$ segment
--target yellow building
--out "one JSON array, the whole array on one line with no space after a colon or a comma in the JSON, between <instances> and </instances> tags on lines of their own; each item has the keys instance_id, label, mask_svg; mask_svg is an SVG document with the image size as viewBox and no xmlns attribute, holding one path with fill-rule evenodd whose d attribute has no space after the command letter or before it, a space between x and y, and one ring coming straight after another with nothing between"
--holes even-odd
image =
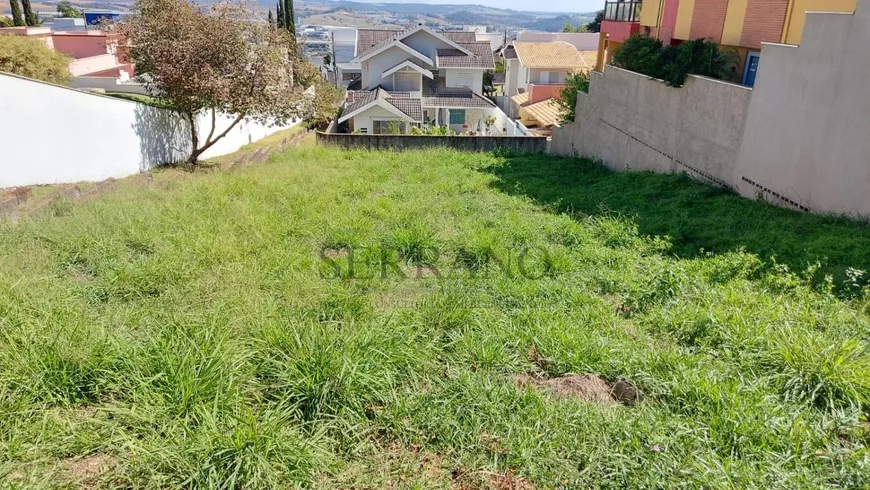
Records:
<instances>
[{"instance_id":1,"label":"yellow building","mask_svg":"<svg viewBox=\"0 0 870 490\"><path fill-rule=\"evenodd\" d=\"M607 1L605 7L605 19L602 23L602 33L608 33L609 53L635 31L662 40L666 45L702 38L733 49L740 59L734 70L732 80L750 85L754 84L754 74L759 62L759 53L762 42L800 44L807 11L839 12L854 12L857 6L857 0L645 0L641 2L633 0Z\"/></svg>"}]
</instances>

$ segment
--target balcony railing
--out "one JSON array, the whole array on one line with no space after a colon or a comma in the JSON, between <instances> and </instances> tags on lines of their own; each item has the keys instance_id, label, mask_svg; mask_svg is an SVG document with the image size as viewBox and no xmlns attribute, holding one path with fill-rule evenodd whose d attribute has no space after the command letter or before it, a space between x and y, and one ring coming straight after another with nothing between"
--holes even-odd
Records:
<instances>
[{"instance_id":1,"label":"balcony railing","mask_svg":"<svg viewBox=\"0 0 870 490\"><path fill-rule=\"evenodd\" d=\"M627 22L639 22L642 3L642 1L627 0L629 1L609 1L605 3L604 18L605 21Z\"/></svg>"}]
</instances>

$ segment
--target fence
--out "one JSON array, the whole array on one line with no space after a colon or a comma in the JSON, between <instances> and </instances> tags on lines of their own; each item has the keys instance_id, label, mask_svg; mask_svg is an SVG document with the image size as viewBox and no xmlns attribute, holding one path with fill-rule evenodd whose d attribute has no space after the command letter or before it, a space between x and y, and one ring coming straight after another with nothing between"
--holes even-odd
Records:
<instances>
[{"instance_id":1,"label":"fence","mask_svg":"<svg viewBox=\"0 0 870 490\"><path fill-rule=\"evenodd\" d=\"M453 148L461 151L480 152L487 152L495 150L504 150L522 153L540 153L546 151L547 145L547 138L543 137L519 136L425 136L403 135L366 135L317 132L317 145L339 147L345 149L400 150L445 147Z\"/></svg>"}]
</instances>

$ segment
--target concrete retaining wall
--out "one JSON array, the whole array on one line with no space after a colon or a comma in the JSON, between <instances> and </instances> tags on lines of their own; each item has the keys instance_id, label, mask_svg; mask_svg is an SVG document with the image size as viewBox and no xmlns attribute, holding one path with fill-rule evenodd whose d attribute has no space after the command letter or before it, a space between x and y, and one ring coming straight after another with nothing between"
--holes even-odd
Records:
<instances>
[{"instance_id":1,"label":"concrete retaining wall","mask_svg":"<svg viewBox=\"0 0 870 490\"><path fill-rule=\"evenodd\" d=\"M482 152L497 150L505 150L523 153L540 153L546 151L548 139L541 137L515 136L424 136L402 135L366 135L329 133L317 132L317 145L333 146L348 149L361 148L375 150L398 150L443 147L450 147L461 151Z\"/></svg>"},{"instance_id":2,"label":"concrete retaining wall","mask_svg":"<svg viewBox=\"0 0 870 490\"><path fill-rule=\"evenodd\" d=\"M618 170L631 169L686 173L701 180L729 187L749 198L761 197L777 205L805 211L870 217L870 50L870 0L859 0L855 14L808 12L801 46L763 44L755 90L691 75L682 89L674 89L642 75L607 66L605 73L593 72L589 94L578 95L576 122L554 130L551 151L562 155L578 155L601 159L608 167Z\"/></svg>"},{"instance_id":3,"label":"concrete retaining wall","mask_svg":"<svg viewBox=\"0 0 870 490\"><path fill-rule=\"evenodd\" d=\"M690 76L682 88L676 89L640 74L608 66L605 73L593 72L589 92L578 96L575 122L555 129L551 149L555 153L565 155L581 155L600 159L609 167L616 170L636 169L663 172L686 172L696 178L727 187L734 187L733 175L742 141L746 116L752 91L745 87L702 77Z\"/></svg>"},{"instance_id":4,"label":"concrete retaining wall","mask_svg":"<svg viewBox=\"0 0 870 490\"><path fill-rule=\"evenodd\" d=\"M189 123L176 113L129 101L94 94L5 74L0 75L0 188L30 185L102 180L123 177L145 171L161 164L182 161L189 155L191 145ZM241 122L201 157L208 158L234 152L240 147L286 127L271 127L252 122ZM201 114L198 123L201 142L207 135L211 125L210 116ZM216 133L228 126L233 119L228 116L219 116Z\"/></svg>"}]
</instances>

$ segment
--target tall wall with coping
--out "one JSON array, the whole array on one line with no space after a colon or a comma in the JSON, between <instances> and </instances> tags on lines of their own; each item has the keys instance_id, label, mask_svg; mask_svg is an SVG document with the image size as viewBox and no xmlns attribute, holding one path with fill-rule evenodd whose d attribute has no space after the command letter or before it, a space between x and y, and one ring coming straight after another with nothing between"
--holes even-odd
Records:
<instances>
[{"instance_id":1,"label":"tall wall with coping","mask_svg":"<svg viewBox=\"0 0 870 490\"><path fill-rule=\"evenodd\" d=\"M608 66L605 73L593 72L588 94L580 93L577 101L575 122L554 129L550 151L558 154L587 156L600 159L613 170L650 170L658 172L685 172L702 180L729 187L734 186L733 176L742 138L751 92L748 88L702 77L690 76L682 88L676 89L640 74Z\"/></svg>"},{"instance_id":2,"label":"tall wall with coping","mask_svg":"<svg viewBox=\"0 0 870 490\"><path fill-rule=\"evenodd\" d=\"M82 92L68 88L5 74L0 75L0 188L16 186L102 180L109 178L119 178L148 170L160 164L183 161L190 152L190 124L174 112L124 100ZM233 152L243 145L255 141L283 128L266 126L252 122L242 122L225 137L203 154L203 159ZM210 125L210 116L204 114L199 117L198 126L201 140L207 136ZM219 132L233 121L229 116L220 116L217 125Z\"/></svg>"},{"instance_id":3,"label":"tall wall with coping","mask_svg":"<svg viewBox=\"0 0 870 490\"><path fill-rule=\"evenodd\" d=\"M739 192L748 198L762 194L773 202L798 209L856 215L870 215L870 50L870 0L860 0L856 14L808 13L801 46L764 44L735 177Z\"/></svg>"}]
</instances>

